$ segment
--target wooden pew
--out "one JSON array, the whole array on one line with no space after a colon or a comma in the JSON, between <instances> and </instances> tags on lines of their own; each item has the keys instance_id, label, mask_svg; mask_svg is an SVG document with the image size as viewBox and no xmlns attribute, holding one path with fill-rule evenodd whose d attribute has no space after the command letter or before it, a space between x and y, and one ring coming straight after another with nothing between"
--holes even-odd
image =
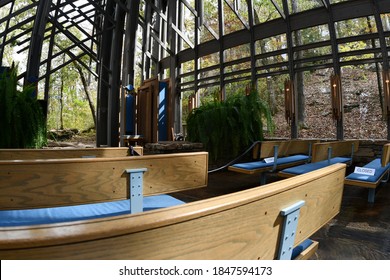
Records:
<instances>
[{"instance_id":1,"label":"wooden pew","mask_svg":"<svg viewBox=\"0 0 390 280\"><path fill-rule=\"evenodd\" d=\"M228 171L232 171L247 174L261 174L261 184L266 183L266 174L270 172L274 172L281 169L309 162L311 159L311 149L312 145L319 142L319 140L296 140L264 141L253 147L252 154L254 161L234 164L228 167Z\"/></svg>"},{"instance_id":2,"label":"wooden pew","mask_svg":"<svg viewBox=\"0 0 390 280\"><path fill-rule=\"evenodd\" d=\"M345 164L337 164L316 171L259 187L173 207L140 213L84 221L19 227L0 227L0 259L156 259L249 259L258 260L263 259L290 258L292 253L292 248L305 241L339 213L341 204L345 172ZM296 258L311 258L307 251L302 251ZM283 224L290 222L296 227L289 231ZM317 245L313 243L308 249L311 253Z\"/></svg>"},{"instance_id":3,"label":"wooden pew","mask_svg":"<svg viewBox=\"0 0 390 280\"><path fill-rule=\"evenodd\" d=\"M0 149L0 160L18 160L51 159L75 158L90 157L96 157L98 158L103 157L107 158L112 157L122 157L129 156L131 152L128 147L111 147L107 148L72 148L50 149ZM143 155L143 148L138 146L132 147L139 155Z\"/></svg>"},{"instance_id":4,"label":"wooden pew","mask_svg":"<svg viewBox=\"0 0 390 280\"><path fill-rule=\"evenodd\" d=\"M348 175L345 179L345 184L350 186L354 186L368 188L368 202L374 203L375 199L375 195L376 189L382 182L387 182L389 177L390 163L390 143L383 145L381 158L375 159L370 162L361 168L373 170L375 174L369 175L365 174L361 174L354 172Z\"/></svg>"},{"instance_id":5,"label":"wooden pew","mask_svg":"<svg viewBox=\"0 0 390 280\"><path fill-rule=\"evenodd\" d=\"M359 144L359 140L344 140L340 141L334 141L317 143L313 144L312 155L312 160L310 163L298 165L284 169L278 172L278 176L286 178L291 177L302 174L322 168L332 164L339 163L344 163L348 165L352 164L354 155L358 150Z\"/></svg>"},{"instance_id":6,"label":"wooden pew","mask_svg":"<svg viewBox=\"0 0 390 280\"><path fill-rule=\"evenodd\" d=\"M204 152L161 155L151 155L139 157L95 158L0 161L0 211L0 224L27 224L33 222L46 221L51 222L78 219L83 219L97 215L111 215L123 211L131 213L142 211L146 208L151 209L159 208L184 203L179 200L164 194L207 186L208 170L208 153ZM19 214L25 220L19 221ZM26 209L36 209L36 211L26 211ZM60 206L74 207L69 209ZM13 210L21 210L14 213Z\"/></svg>"}]
</instances>

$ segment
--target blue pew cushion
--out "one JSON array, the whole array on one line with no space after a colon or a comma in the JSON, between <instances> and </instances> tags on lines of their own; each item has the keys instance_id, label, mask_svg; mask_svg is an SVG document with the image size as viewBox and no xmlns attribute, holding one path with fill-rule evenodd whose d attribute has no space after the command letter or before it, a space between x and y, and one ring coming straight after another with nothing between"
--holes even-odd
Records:
<instances>
[{"instance_id":1,"label":"blue pew cushion","mask_svg":"<svg viewBox=\"0 0 390 280\"><path fill-rule=\"evenodd\" d=\"M352 173L347 176L346 179L351 180L361 181L368 182L377 182L382 176L390 167L390 163L388 164L384 167L381 166L381 160L382 159L378 158L363 166L365 167L363 168L368 168L375 169L375 174L372 176L362 174Z\"/></svg>"},{"instance_id":2,"label":"blue pew cushion","mask_svg":"<svg viewBox=\"0 0 390 280\"><path fill-rule=\"evenodd\" d=\"M313 244L313 241L309 239L307 239L305 240L295 247L293 249L291 259L295 259L296 257L310 246Z\"/></svg>"},{"instance_id":3,"label":"blue pew cushion","mask_svg":"<svg viewBox=\"0 0 390 280\"><path fill-rule=\"evenodd\" d=\"M263 160L259 160L261 161L248 162L244 163L238 163L231 166L233 166L237 168L240 168L248 170L258 169L271 167L275 166L273 162L268 162L268 163ZM308 160L310 156L304 155L295 155L291 156L283 157L277 159L276 164L279 165L287 164L302 161Z\"/></svg>"},{"instance_id":4,"label":"blue pew cushion","mask_svg":"<svg viewBox=\"0 0 390 280\"><path fill-rule=\"evenodd\" d=\"M69 206L36 209L16 210L4 210L0 211L0 226L21 226L43 224L65 222L107 217L126 214L130 214L130 200L119 200L121 201L107 202ZM144 196L144 211L146 211L184 204L184 202L169 195Z\"/></svg>"},{"instance_id":5,"label":"blue pew cushion","mask_svg":"<svg viewBox=\"0 0 390 280\"><path fill-rule=\"evenodd\" d=\"M350 159L352 158L339 157L335 157L328 160L320 161L318 162L305 164L293 167L287 168L281 171L284 173L288 173L290 174L297 175L304 174L312 171L317 170L336 163L346 163L352 160Z\"/></svg>"}]
</instances>

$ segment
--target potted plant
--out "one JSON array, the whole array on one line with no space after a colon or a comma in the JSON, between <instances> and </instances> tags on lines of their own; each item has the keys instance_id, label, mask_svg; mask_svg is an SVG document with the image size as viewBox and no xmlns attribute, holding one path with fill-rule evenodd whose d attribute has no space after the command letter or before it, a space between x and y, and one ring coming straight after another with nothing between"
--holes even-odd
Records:
<instances>
[{"instance_id":1,"label":"potted plant","mask_svg":"<svg viewBox=\"0 0 390 280\"><path fill-rule=\"evenodd\" d=\"M190 112L187 119L187 129L189 141L203 143L210 156L210 161L215 161L219 159L224 159L233 158L254 142L263 140L263 128L265 123L271 132L273 129L273 125L270 108L260 97L257 91L252 89L249 93L238 93L230 96L224 101L214 100L204 104Z\"/></svg>"}]
</instances>

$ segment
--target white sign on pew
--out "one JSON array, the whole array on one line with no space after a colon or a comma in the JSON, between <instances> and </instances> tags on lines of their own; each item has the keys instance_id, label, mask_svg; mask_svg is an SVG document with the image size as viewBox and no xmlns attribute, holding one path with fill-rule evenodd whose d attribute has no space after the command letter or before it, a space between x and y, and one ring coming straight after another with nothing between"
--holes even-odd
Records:
<instances>
[{"instance_id":1,"label":"white sign on pew","mask_svg":"<svg viewBox=\"0 0 390 280\"><path fill-rule=\"evenodd\" d=\"M267 163L273 163L274 161L274 157L270 157L268 158L264 158L264 162Z\"/></svg>"},{"instance_id":2,"label":"white sign on pew","mask_svg":"<svg viewBox=\"0 0 390 280\"><path fill-rule=\"evenodd\" d=\"M375 174L375 169L369 168L359 167L355 167L354 173L365 175L372 176L376 175Z\"/></svg>"}]
</instances>

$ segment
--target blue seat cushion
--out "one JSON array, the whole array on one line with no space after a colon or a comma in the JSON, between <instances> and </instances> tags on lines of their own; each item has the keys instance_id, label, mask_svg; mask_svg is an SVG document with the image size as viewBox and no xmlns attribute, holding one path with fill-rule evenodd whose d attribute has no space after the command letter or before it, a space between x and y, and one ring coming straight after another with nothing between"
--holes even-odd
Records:
<instances>
[{"instance_id":1,"label":"blue seat cushion","mask_svg":"<svg viewBox=\"0 0 390 280\"><path fill-rule=\"evenodd\" d=\"M259 160L261 161L248 162L244 163L240 163L232 165L233 166L237 168L243 168L241 169L251 170L264 168L273 167L275 163L271 162L267 163L263 160ZM304 161L309 159L309 156L305 155L292 155L294 156L290 156L278 158L276 162L278 166L280 165L293 163L295 162Z\"/></svg>"},{"instance_id":2,"label":"blue seat cushion","mask_svg":"<svg viewBox=\"0 0 390 280\"><path fill-rule=\"evenodd\" d=\"M280 172L287 173L297 175L304 174L318 169L323 168L332 164L339 163L346 163L352 160L350 159L352 158L339 157L335 157L328 160L326 160L318 162L305 164L288 168L285 169Z\"/></svg>"},{"instance_id":3,"label":"blue seat cushion","mask_svg":"<svg viewBox=\"0 0 390 280\"><path fill-rule=\"evenodd\" d=\"M310 246L313 244L313 241L309 239L307 239L295 247L293 249L291 259L295 259L296 257Z\"/></svg>"},{"instance_id":4,"label":"blue seat cushion","mask_svg":"<svg viewBox=\"0 0 390 280\"><path fill-rule=\"evenodd\" d=\"M351 180L361 181L368 182L377 182L382 176L390 167L390 163L388 164L384 167L381 166L381 160L382 159L378 158L363 166L365 167L363 168L368 168L375 169L375 174L372 176L362 174L352 173L347 176L346 179Z\"/></svg>"},{"instance_id":5,"label":"blue seat cushion","mask_svg":"<svg viewBox=\"0 0 390 280\"><path fill-rule=\"evenodd\" d=\"M4 210L0 211L0 226L18 226L44 224L53 223L75 221L114 216L126 214L130 214L130 200L122 200L118 201L70 206L22 210ZM143 203L144 211L163 208L183 204L184 202L168 195L157 195L155 196L149 196L145 197Z\"/></svg>"}]
</instances>

